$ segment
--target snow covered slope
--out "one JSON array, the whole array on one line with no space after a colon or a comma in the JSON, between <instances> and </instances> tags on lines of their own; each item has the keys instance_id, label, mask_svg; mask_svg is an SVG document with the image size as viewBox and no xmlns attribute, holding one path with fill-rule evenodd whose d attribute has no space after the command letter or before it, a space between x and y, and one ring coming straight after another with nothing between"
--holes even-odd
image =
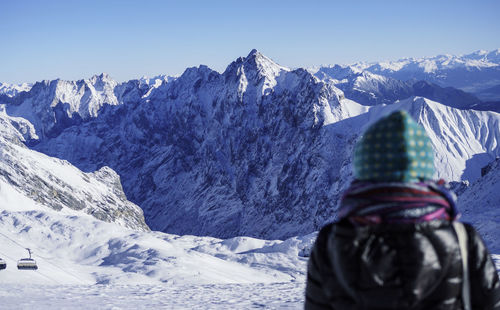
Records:
<instances>
[{"instance_id":1,"label":"snow covered slope","mask_svg":"<svg viewBox=\"0 0 500 310\"><path fill-rule=\"evenodd\" d=\"M500 193L499 189L500 179L500 158L498 158L486 166L485 174L470 185L459 197L458 206L463 214L463 220L472 223L478 229L488 245L490 250L494 253L500 253L500 242L498 242L500 235L500 223L499 219L500 207Z\"/></svg>"},{"instance_id":2,"label":"snow covered slope","mask_svg":"<svg viewBox=\"0 0 500 310\"><path fill-rule=\"evenodd\" d=\"M300 281L304 280L306 257L316 234L284 241L270 241L241 237L226 240L204 237L169 235L165 233L130 230L116 224L99 221L92 217L67 208L59 212L46 207L20 193L16 187L0 179L0 203L2 207L0 221L0 257L7 261L7 269L0 271L0 284L11 283L35 283L55 285L66 284L128 284L147 283L194 284L198 285L213 283L256 283L289 282L300 276ZM17 259L27 256L26 246L33 251L39 268L37 271L19 271L15 268Z\"/></svg>"},{"instance_id":3,"label":"snow covered slope","mask_svg":"<svg viewBox=\"0 0 500 310\"><path fill-rule=\"evenodd\" d=\"M48 208L56 210L78 210L77 214L83 213L90 214L96 218L104 221L117 223L125 227L146 231L150 228L145 224L142 210L136 205L127 200L123 191L119 177L110 167L103 167L97 171L90 173L84 173L66 161L51 157L27 148L22 142L26 136L32 137L34 129L23 119L10 117L0 110L0 183L0 192L4 191L4 186L8 185L25 196ZM18 201L5 200L0 200L0 209L4 210L17 205ZM20 132L25 131L24 136Z\"/></svg>"}]
</instances>

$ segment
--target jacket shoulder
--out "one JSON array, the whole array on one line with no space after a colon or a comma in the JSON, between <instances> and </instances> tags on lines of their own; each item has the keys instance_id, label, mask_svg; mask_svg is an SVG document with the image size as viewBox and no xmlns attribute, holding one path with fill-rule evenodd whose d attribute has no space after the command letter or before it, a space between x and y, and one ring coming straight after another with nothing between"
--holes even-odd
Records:
<instances>
[{"instance_id":1,"label":"jacket shoulder","mask_svg":"<svg viewBox=\"0 0 500 310\"><path fill-rule=\"evenodd\" d=\"M480 235L472 225L465 223L464 224L468 237L469 270L472 305L474 309L500 309L500 282L495 265L485 244Z\"/></svg>"}]
</instances>

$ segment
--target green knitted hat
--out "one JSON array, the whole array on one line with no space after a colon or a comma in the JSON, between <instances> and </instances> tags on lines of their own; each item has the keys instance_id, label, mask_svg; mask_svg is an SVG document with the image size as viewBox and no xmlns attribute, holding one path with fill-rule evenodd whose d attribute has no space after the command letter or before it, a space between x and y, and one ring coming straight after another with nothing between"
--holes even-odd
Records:
<instances>
[{"instance_id":1,"label":"green knitted hat","mask_svg":"<svg viewBox=\"0 0 500 310\"><path fill-rule=\"evenodd\" d=\"M359 180L381 182L414 182L432 179L434 172L434 154L431 141L427 135L424 128L418 124L404 111L397 111L381 119L368 128L368 129L356 145L354 153L354 172L355 178Z\"/></svg>"}]
</instances>

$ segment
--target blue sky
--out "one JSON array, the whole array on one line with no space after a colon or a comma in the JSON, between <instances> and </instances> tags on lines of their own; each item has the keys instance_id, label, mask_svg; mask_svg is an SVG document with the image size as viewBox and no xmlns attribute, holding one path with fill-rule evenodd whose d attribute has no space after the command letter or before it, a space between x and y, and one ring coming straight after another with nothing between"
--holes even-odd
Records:
<instances>
[{"instance_id":1,"label":"blue sky","mask_svg":"<svg viewBox=\"0 0 500 310\"><path fill-rule=\"evenodd\" d=\"M180 1L131 1L125 0L45 1L0 0L0 81L11 83L29 82L59 78L71 80L86 78L105 71L118 81L160 74L181 74L185 68L203 64L222 72L228 64L239 56L246 56L254 47L283 66L296 67L362 61L388 60L409 57L431 56L444 53L457 54L469 53L478 49L492 50L500 47L500 1L494 0L475 1L447 0L392 1L388 0L352 1L259 1Z\"/></svg>"}]
</instances>

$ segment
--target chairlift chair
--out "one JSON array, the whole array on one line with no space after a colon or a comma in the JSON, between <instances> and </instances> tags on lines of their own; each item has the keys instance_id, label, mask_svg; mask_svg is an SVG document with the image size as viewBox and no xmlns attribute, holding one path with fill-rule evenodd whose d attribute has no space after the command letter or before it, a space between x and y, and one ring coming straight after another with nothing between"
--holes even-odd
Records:
<instances>
[{"instance_id":1,"label":"chairlift chair","mask_svg":"<svg viewBox=\"0 0 500 310\"><path fill-rule=\"evenodd\" d=\"M31 257L32 251L28 248L25 249L28 250L29 254L29 258L22 258L18 261L17 266L18 269L21 270L36 270L39 268L38 267L35 260Z\"/></svg>"}]
</instances>

